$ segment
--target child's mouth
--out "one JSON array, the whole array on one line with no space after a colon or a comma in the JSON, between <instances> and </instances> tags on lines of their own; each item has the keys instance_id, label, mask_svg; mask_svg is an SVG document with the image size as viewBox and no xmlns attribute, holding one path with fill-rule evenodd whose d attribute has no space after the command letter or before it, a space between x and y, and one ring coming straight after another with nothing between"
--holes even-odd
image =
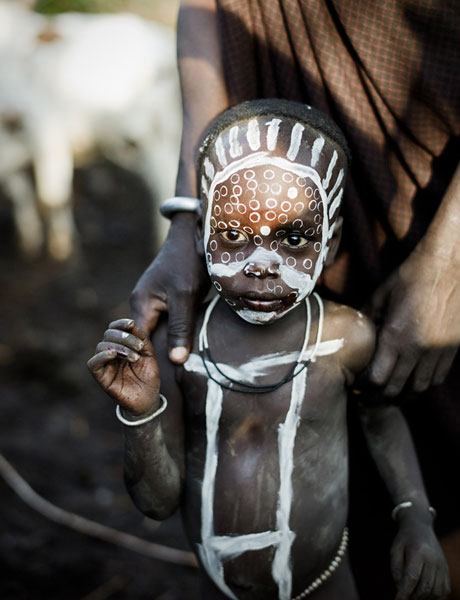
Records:
<instances>
[{"instance_id":1,"label":"child's mouth","mask_svg":"<svg viewBox=\"0 0 460 600\"><path fill-rule=\"evenodd\" d=\"M252 294L249 296L241 296L240 300L243 305L251 310L259 311L264 312L271 312L278 311L284 307L284 298L276 298L272 296L259 295L257 296Z\"/></svg>"}]
</instances>

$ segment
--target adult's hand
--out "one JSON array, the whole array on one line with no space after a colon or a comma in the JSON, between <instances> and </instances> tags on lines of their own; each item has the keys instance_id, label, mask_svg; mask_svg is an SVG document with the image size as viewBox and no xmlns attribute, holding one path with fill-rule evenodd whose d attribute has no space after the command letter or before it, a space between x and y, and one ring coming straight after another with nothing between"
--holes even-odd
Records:
<instances>
[{"instance_id":1,"label":"adult's hand","mask_svg":"<svg viewBox=\"0 0 460 600\"><path fill-rule=\"evenodd\" d=\"M372 299L372 316L379 325L376 350L369 369L369 381L382 388L385 395L396 396L408 382L415 392L425 391L429 386L442 383L449 371L460 343L460 265L455 253L451 253L447 247L436 252L428 240L422 240L410 256L383 284L375 293Z\"/></svg>"},{"instance_id":2,"label":"adult's hand","mask_svg":"<svg viewBox=\"0 0 460 600\"><path fill-rule=\"evenodd\" d=\"M168 339L170 360L181 365L187 360L192 344L196 309L199 302L204 296L209 285L204 261L197 253L195 247L195 214L176 214L173 219L167 240L154 260L138 281L131 295L130 301L132 317L140 328L148 334L154 329L162 312L168 312Z\"/></svg>"}]
</instances>

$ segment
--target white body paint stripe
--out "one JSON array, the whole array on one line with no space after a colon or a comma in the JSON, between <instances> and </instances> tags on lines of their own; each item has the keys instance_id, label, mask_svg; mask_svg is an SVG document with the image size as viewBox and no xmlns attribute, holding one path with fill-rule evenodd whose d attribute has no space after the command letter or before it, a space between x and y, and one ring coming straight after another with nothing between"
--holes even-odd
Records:
<instances>
[{"instance_id":1,"label":"white body paint stripe","mask_svg":"<svg viewBox=\"0 0 460 600\"><path fill-rule=\"evenodd\" d=\"M273 118L271 121L267 122L268 127L267 134L267 149L272 152L276 147L279 130L279 127L282 121L277 118Z\"/></svg>"},{"instance_id":2,"label":"white body paint stripe","mask_svg":"<svg viewBox=\"0 0 460 600\"><path fill-rule=\"evenodd\" d=\"M328 195L328 205L334 196L343 179L344 175L344 170L340 168L339 174L334 185L332 189Z\"/></svg>"},{"instance_id":3,"label":"white body paint stripe","mask_svg":"<svg viewBox=\"0 0 460 600\"><path fill-rule=\"evenodd\" d=\"M230 129L229 135L230 153L231 158L237 158L242 155L243 149L241 145L238 140L239 126L235 126Z\"/></svg>"},{"instance_id":4,"label":"white body paint stripe","mask_svg":"<svg viewBox=\"0 0 460 600\"><path fill-rule=\"evenodd\" d=\"M327 190L328 187L331 179L333 170L338 159L338 155L336 151L334 150L332 158L330 162L326 176L326 178L322 181L324 190Z\"/></svg>"},{"instance_id":5,"label":"white body paint stripe","mask_svg":"<svg viewBox=\"0 0 460 600\"><path fill-rule=\"evenodd\" d=\"M286 155L287 159L293 161L295 160L298 154L300 147L303 132L305 128L300 123L296 123L293 128L291 132L291 140L289 149Z\"/></svg>"},{"instance_id":6,"label":"white body paint stripe","mask_svg":"<svg viewBox=\"0 0 460 600\"><path fill-rule=\"evenodd\" d=\"M334 216L335 213L339 206L340 206L343 194L343 187L330 206L329 211L329 219L331 220Z\"/></svg>"},{"instance_id":7,"label":"white body paint stripe","mask_svg":"<svg viewBox=\"0 0 460 600\"><path fill-rule=\"evenodd\" d=\"M292 589L291 549L295 536L289 525L293 496L292 475L294 467L295 438L300 420L301 409L306 392L307 371L305 367L292 381L290 405L284 423L279 425L278 435L280 483L276 516L277 530L239 536L214 536L214 491L218 460L218 432L223 400L223 392L220 385L209 379L206 400L206 436L207 442L201 501L202 539L198 549L200 557L210 577L227 597L236 600L235 595L225 583L223 561L240 555L251 550L256 550L270 546L275 546L275 555L272 567L272 574L279 587L279 600L290 600ZM319 308L318 329L316 342L310 351L312 361L321 346L323 307L320 297L315 293ZM217 301L216 297L210 304L206 311L199 337L200 349L207 345L207 326L211 312ZM307 299L307 325L304 342L300 355L307 358L307 344L310 333L311 313ZM201 368L192 368L198 357L194 355L186 362L185 369L201 373ZM253 365L262 358L262 363L273 363L276 355L267 355L250 362ZM335 343L329 351L341 344ZM284 358L293 354L285 353Z\"/></svg>"},{"instance_id":8,"label":"white body paint stripe","mask_svg":"<svg viewBox=\"0 0 460 600\"><path fill-rule=\"evenodd\" d=\"M258 122L255 118L248 123L247 134L247 139L250 149L254 152L259 150L261 142L260 141L260 132Z\"/></svg>"},{"instance_id":9,"label":"white body paint stripe","mask_svg":"<svg viewBox=\"0 0 460 600\"><path fill-rule=\"evenodd\" d=\"M223 167L227 166L227 159L225 154L225 150L222 138L222 136L219 136L216 141L215 147L217 156L220 163L222 167Z\"/></svg>"},{"instance_id":10,"label":"white body paint stripe","mask_svg":"<svg viewBox=\"0 0 460 600\"><path fill-rule=\"evenodd\" d=\"M316 167L320 157L321 151L324 145L325 141L326 140L322 137L318 137L313 144L312 150L311 163L311 167Z\"/></svg>"}]
</instances>

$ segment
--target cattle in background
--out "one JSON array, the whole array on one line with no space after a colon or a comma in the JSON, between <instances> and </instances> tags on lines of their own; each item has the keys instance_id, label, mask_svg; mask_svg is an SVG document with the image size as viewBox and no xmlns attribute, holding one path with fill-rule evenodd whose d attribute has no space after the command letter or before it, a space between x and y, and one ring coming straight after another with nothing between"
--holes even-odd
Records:
<instances>
[{"instance_id":1,"label":"cattle in background","mask_svg":"<svg viewBox=\"0 0 460 600\"><path fill-rule=\"evenodd\" d=\"M33 256L40 252L44 243L50 256L63 261L72 254L76 235L72 207L72 179L75 166L89 163L98 153L141 176L147 185L156 204L173 193L177 166L181 126L180 96L177 72L174 34L169 28L131 14L101 15L69 13L48 17L35 13L12 1L0 0L0 184L11 199L20 245L25 254ZM153 239L160 244L166 232L166 221L154 210Z\"/></svg>"}]
</instances>

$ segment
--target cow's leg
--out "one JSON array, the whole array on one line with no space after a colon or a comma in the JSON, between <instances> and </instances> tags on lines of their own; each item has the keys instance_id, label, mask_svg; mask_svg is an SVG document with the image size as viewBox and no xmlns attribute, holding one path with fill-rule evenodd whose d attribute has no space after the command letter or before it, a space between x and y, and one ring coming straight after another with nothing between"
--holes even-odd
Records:
<instances>
[{"instance_id":1,"label":"cow's leg","mask_svg":"<svg viewBox=\"0 0 460 600\"><path fill-rule=\"evenodd\" d=\"M32 183L30 178L25 171L17 171L6 176L2 184L6 194L12 202L13 216L20 249L23 255L28 258L37 258L41 252L44 241L44 230L43 225L36 202L36 197Z\"/></svg>"}]
</instances>

